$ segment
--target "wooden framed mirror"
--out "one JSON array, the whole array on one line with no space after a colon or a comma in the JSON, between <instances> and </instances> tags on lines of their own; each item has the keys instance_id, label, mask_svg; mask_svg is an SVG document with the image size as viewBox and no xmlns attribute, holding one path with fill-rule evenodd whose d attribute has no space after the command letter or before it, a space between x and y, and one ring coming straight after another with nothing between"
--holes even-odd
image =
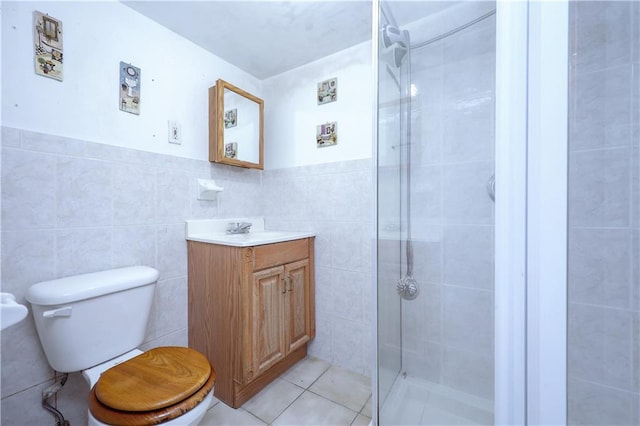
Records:
<instances>
[{"instance_id":1,"label":"wooden framed mirror","mask_svg":"<svg viewBox=\"0 0 640 426\"><path fill-rule=\"evenodd\" d=\"M209 161L219 163L249 168L263 169L263 128L264 104L263 100L219 78L213 87L209 88Z\"/></svg>"}]
</instances>

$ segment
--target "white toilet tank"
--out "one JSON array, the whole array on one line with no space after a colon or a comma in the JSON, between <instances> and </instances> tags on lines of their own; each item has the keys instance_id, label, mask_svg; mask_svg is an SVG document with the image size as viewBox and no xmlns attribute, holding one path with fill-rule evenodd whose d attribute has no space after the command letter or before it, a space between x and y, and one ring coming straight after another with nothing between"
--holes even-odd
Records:
<instances>
[{"instance_id":1,"label":"white toilet tank","mask_svg":"<svg viewBox=\"0 0 640 426\"><path fill-rule=\"evenodd\" d=\"M61 372L76 372L99 364L132 350L142 343L144 339L154 294L155 284L159 275L156 269L144 266L129 267L75 276L37 283L27 290L26 299L32 304L32 311L40 340L49 363L54 370Z\"/></svg>"}]
</instances>

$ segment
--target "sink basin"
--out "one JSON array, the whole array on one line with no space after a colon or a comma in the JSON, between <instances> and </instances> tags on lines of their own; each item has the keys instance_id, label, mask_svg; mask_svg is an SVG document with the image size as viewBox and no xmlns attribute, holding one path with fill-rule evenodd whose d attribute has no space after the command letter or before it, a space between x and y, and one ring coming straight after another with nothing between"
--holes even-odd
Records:
<instances>
[{"instance_id":1,"label":"sink basin","mask_svg":"<svg viewBox=\"0 0 640 426\"><path fill-rule=\"evenodd\" d=\"M17 303L14 295L7 293L0 293L0 306L1 312L0 325L2 330L3 330L23 320L28 315L28 309L23 305Z\"/></svg>"},{"instance_id":2,"label":"sink basin","mask_svg":"<svg viewBox=\"0 0 640 426\"><path fill-rule=\"evenodd\" d=\"M316 234L309 232L277 231L264 230L264 220L261 218L245 218L241 219L225 219L205 220L187 221L186 226L186 240L240 247L269 244L305 238L314 236ZM251 232L242 234L225 234L226 225L230 222L252 222Z\"/></svg>"}]
</instances>

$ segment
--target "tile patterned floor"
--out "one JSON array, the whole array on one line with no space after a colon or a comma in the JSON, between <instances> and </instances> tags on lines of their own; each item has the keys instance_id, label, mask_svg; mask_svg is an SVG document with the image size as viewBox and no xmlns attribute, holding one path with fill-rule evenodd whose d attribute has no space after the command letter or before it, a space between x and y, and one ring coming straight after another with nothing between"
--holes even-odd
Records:
<instances>
[{"instance_id":1,"label":"tile patterned floor","mask_svg":"<svg viewBox=\"0 0 640 426\"><path fill-rule=\"evenodd\" d=\"M264 426L268 425L281 426L321 425L328 426L367 426L371 419L371 382L369 378L329 364L325 362L308 356L299 362L238 409L233 409L214 398L214 402L201 422L203 426L241 425L252 426Z\"/></svg>"}]
</instances>

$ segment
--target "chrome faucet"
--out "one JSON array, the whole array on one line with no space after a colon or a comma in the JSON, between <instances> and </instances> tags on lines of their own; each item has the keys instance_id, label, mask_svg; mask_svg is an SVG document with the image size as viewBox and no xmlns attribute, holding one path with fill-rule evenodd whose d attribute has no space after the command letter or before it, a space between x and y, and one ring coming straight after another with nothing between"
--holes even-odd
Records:
<instances>
[{"instance_id":1,"label":"chrome faucet","mask_svg":"<svg viewBox=\"0 0 640 426\"><path fill-rule=\"evenodd\" d=\"M238 234L249 233L252 223L246 222L230 222L227 227L226 232L228 234Z\"/></svg>"}]
</instances>

